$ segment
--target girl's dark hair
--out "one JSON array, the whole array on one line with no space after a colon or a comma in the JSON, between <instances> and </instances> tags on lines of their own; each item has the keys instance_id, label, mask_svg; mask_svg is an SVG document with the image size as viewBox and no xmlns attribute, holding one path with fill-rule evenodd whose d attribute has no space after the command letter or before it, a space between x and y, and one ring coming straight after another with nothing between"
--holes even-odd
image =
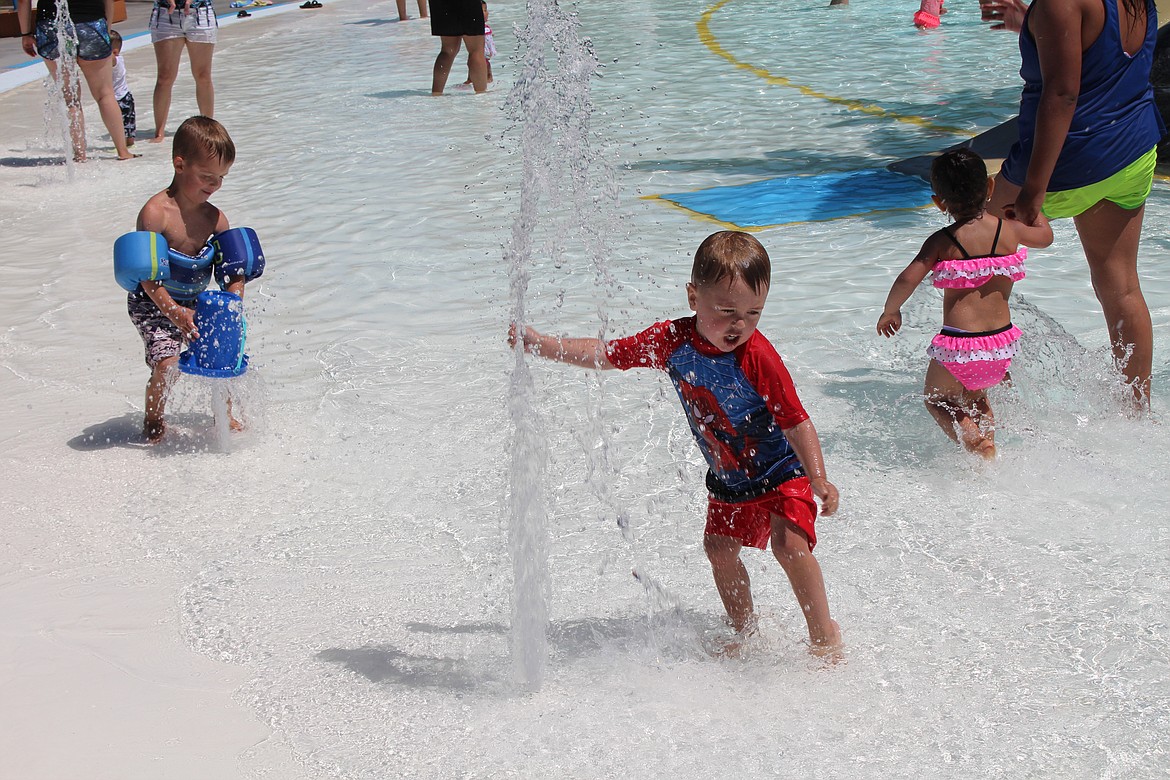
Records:
<instances>
[{"instance_id":1,"label":"girl's dark hair","mask_svg":"<svg viewBox=\"0 0 1170 780\"><path fill-rule=\"evenodd\" d=\"M987 197L987 170L983 159L975 152L965 147L942 154L933 161L931 168L931 183L933 191L946 205L947 211L955 218L976 216L983 210Z\"/></svg>"}]
</instances>

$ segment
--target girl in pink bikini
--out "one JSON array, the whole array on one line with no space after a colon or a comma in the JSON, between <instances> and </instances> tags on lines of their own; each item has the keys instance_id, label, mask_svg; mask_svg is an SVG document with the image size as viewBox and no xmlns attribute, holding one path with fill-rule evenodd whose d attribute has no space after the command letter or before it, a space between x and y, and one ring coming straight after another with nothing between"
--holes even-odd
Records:
<instances>
[{"instance_id":1,"label":"girl in pink bikini","mask_svg":"<svg viewBox=\"0 0 1170 780\"><path fill-rule=\"evenodd\" d=\"M988 459L995 457L994 416L985 391L1005 379L1021 333L1012 323L1008 302L1014 282L1023 279L1026 247L1044 248L1051 244L1054 238L1048 222L1042 216L1034 227L1011 219L1000 219L985 212L994 185L981 158L968 148L943 153L931 167L932 200L939 209L947 213L955 222L930 235L912 262L896 277L876 329L888 338L902 327L901 307L929 273L934 286L943 290L943 327L926 352L930 358L925 380L924 399L928 410L946 434L969 451Z\"/></svg>"}]
</instances>

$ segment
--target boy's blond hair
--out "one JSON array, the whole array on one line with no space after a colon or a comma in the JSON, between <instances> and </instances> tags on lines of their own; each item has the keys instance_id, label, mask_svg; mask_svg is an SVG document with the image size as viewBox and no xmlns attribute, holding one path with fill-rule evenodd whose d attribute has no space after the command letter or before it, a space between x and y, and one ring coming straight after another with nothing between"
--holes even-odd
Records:
<instances>
[{"instance_id":1,"label":"boy's blond hair","mask_svg":"<svg viewBox=\"0 0 1170 780\"><path fill-rule=\"evenodd\" d=\"M731 285L738 276L757 294L770 286L770 260L765 249L759 241L749 234L738 231L721 231L708 236L700 245L695 254L691 280L696 287L708 287L726 278Z\"/></svg>"},{"instance_id":2,"label":"boy's blond hair","mask_svg":"<svg viewBox=\"0 0 1170 780\"><path fill-rule=\"evenodd\" d=\"M187 118L178 128L173 139L173 157L181 157L185 159L194 159L199 158L216 159L223 163L234 163L236 153L234 143L224 127L214 119L200 115Z\"/></svg>"}]
</instances>

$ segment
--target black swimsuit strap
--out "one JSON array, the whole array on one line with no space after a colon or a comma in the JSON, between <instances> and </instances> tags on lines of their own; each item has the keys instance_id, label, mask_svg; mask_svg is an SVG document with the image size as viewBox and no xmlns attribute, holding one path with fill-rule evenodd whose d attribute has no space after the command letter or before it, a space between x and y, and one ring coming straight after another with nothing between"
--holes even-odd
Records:
<instances>
[{"instance_id":1,"label":"black swimsuit strap","mask_svg":"<svg viewBox=\"0 0 1170 780\"><path fill-rule=\"evenodd\" d=\"M968 252L958 240L954 234L949 230L949 226L942 228L942 231L948 238L962 253L963 257L962 259L970 259Z\"/></svg>"},{"instance_id":2,"label":"black swimsuit strap","mask_svg":"<svg viewBox=\"0 0 1170 780\"><path fill-rule=\"evenodd\" d=\"M1003 220L997 217L998 222L991 251L988 257L994 257L998 256L996 252L1003 224Z\"/></svg>"},{"instance_id":3,"label":"black swimsuit strap","mask_svg":"<svg viewBox=\"0 0 1170 780\"><path fill-rule=\"evenodd\" d=\"M964 260L975 259L980 259L986 257L997 257L996 251L1001 233L1003 224L1003 220L997 217L997 228L993 240L993 244L989 254L982 256L973 258L958 240L956 236L951 231L948 226L942 228L942 231L958 249L962 252Z\"/></svg>"}]
</instances>

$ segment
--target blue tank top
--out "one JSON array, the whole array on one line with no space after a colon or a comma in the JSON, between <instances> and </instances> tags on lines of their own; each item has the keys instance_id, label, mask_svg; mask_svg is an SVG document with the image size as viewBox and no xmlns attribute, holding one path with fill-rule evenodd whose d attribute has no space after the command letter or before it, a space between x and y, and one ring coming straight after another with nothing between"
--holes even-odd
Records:
<instances>
[{"instance_id":1,"label":"blue tank top","mask_svg":"<svg viewBox=\"0 0 1170 780\"><path fill-rule=\"evenodd\" d=\"M1148 152L1160 141L1165 129L1154 101L1150 75L1157 32L1157 15L1153 0L1147 0L1147 30L1142 48L1131 58L1123 49L1117 0L1104 0L1105 20L1100 36L1083 54L1080 93L1068 133L1047 188L1051 192L1074 189L1099 182L1118 172ZM1024 81L1019 112L1019 139L1010 151L1001 169L1006 179L1016 185L1023 185L1033 146L1038 106L1043 85L1035 40L1027 26L1035 1L1026 15L1019 41L1022 63L1020 74ZM1061 0L1036 0L1041 3Z\"/></svg>"}]
</instances>

